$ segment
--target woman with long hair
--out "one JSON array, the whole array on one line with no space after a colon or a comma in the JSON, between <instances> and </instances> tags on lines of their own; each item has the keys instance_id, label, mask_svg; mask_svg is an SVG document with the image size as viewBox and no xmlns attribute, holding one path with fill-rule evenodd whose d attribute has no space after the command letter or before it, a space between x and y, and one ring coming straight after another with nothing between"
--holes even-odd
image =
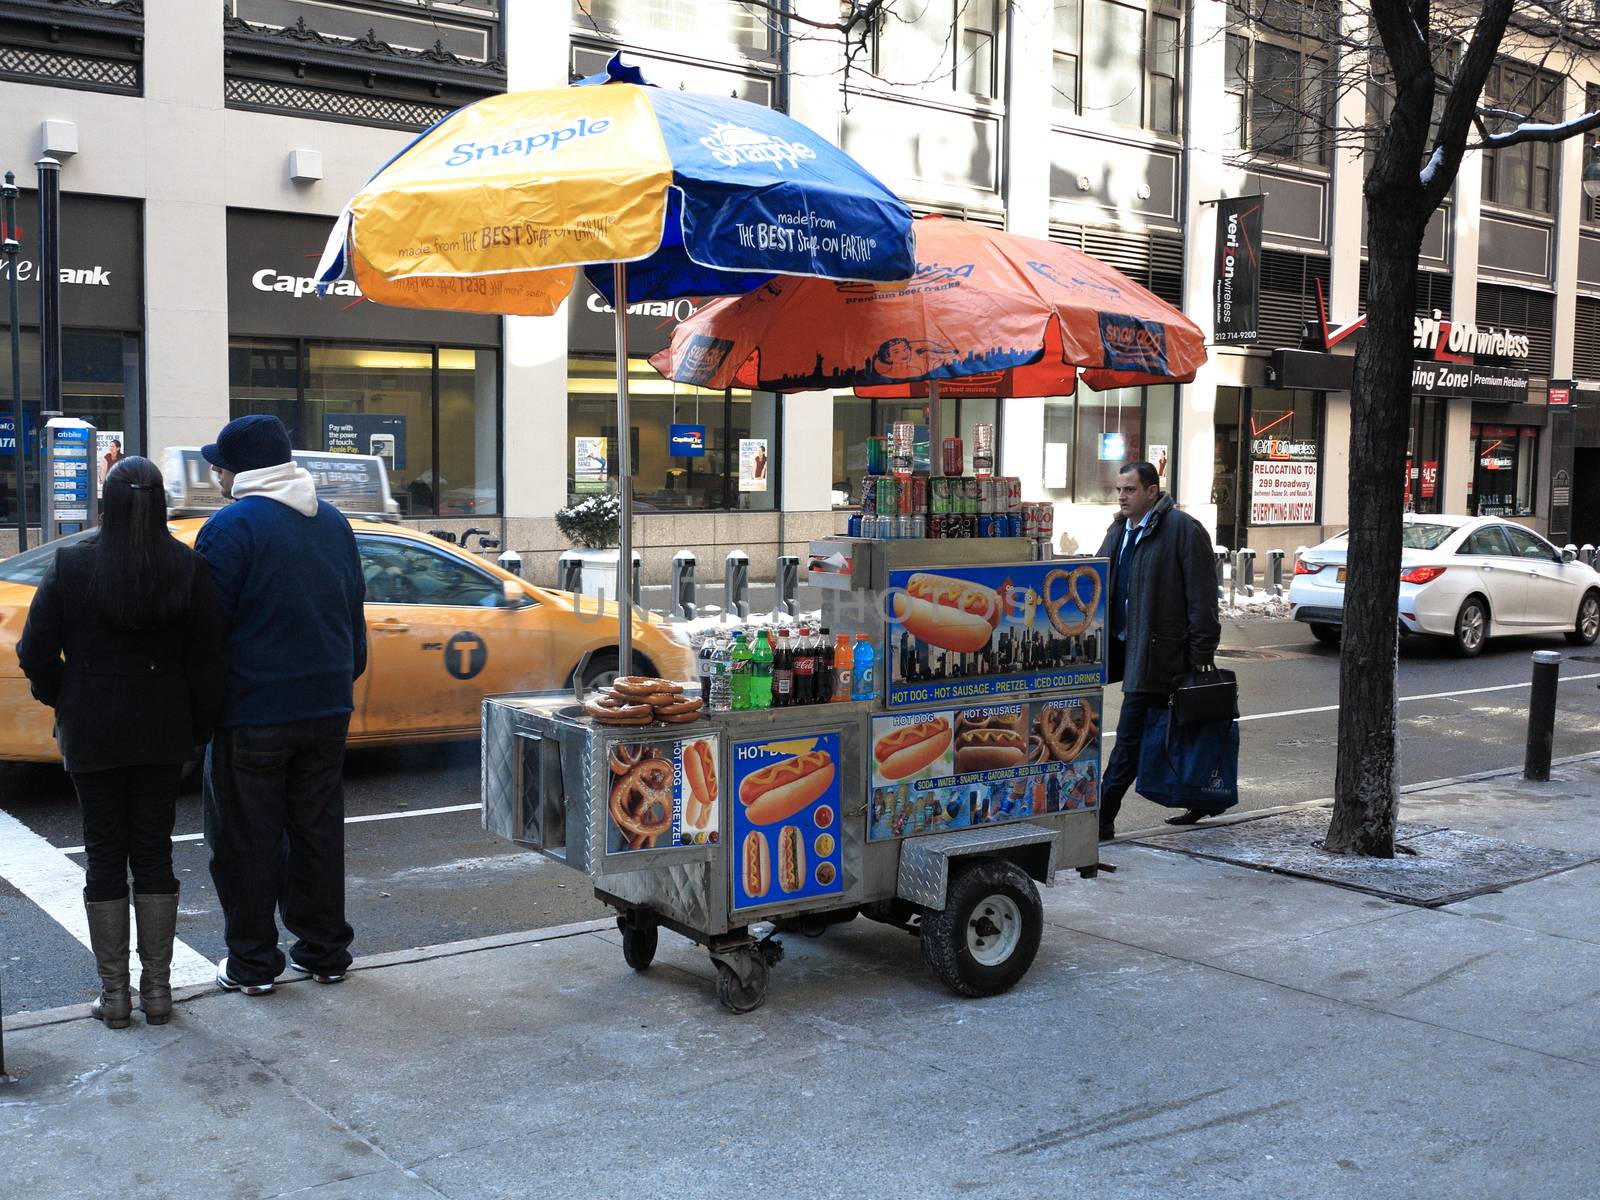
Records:
<instances>
[{"instance_id":1,"label":"woman with long hair","mask_svg":"<svg viewBox=\"0 0 1600 1200\"><path fill-rule=\"evenodd\" d=\"M84 894L91 944L102 986L92 1012L110 1028L126 1028L131 1021L128 878L131 871L141 973L139 1002L148 1024L165 1024L171 1013L170 969L178 905L178 882L173 874L171 838L182 768L209 739L224 680L222 617L212 579L200 556L174 539L168 530L163 480L159 469L147 458L132 456L117 461L104 480L99 530L79 542L61 547L37 590L16 652L36 699L55 708L57 741L81 805L87 862Z\"/></svg>"}]
</instances>

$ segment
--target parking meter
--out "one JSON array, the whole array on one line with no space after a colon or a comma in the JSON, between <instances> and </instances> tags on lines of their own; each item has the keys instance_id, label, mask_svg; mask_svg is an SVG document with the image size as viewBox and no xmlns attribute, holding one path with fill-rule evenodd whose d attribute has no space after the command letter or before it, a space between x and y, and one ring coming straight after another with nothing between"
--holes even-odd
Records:
<instances>
[{"instance_id":1,"label":"parking meter","mask_svg":"<svg viewBox=\"0 0 1600 1200\"><path fill-rule=\"evenodd\" d=\"M99 522L97 474L95 468L95 426L81 419L57 416L47 421L43 433L43 469L44 493L43 538L49 540L97 526Z\"/></svg>"}]
</instances>

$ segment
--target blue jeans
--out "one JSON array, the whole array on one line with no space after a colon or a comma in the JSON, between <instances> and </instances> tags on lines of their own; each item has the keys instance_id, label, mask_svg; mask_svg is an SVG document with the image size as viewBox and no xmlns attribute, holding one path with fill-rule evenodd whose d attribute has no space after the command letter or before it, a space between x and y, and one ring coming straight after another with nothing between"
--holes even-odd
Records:
<instances>
[{"instance_id":1,"label":"blue jeans","mask_svg":"<svg viewBox=\"0 0 1600 1200\"><path fill-rule=\"evenodd\" d=\"M220 728L207 751L203 807L204 834L211 851L210 868L223 914L229 977L242 984L269 983L287 965L279 945L276 911L296 940L291 951L296 962L319 973L340 973L350 966L353 932L345 917L343 762L349 714L267 726Z\"/></svg>"}]
</instances>

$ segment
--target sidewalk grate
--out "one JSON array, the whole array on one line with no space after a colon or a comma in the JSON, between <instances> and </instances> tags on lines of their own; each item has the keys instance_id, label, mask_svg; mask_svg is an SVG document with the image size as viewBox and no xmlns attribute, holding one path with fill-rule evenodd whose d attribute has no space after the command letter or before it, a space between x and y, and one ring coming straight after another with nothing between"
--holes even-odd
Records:
<instances>
[{"instance_id":1,"label":"sidewalk grate","mask_svg":"<svg viewBox=\"0 0 1600 1200\"><path fill-rule=\"evenodd\" d=\"M1413 905L1435 908L1600 860L1595 854L1527 845L1434 825L1400 822L1396 828L1396 843L1416 852L1386 860L1328 854L1320 848L1332 811L1319 806L1213 828L1200 827L1180 835L1158 836L1138 841L1144 846L1330 884Z\"/></svg>"}]
</instances>

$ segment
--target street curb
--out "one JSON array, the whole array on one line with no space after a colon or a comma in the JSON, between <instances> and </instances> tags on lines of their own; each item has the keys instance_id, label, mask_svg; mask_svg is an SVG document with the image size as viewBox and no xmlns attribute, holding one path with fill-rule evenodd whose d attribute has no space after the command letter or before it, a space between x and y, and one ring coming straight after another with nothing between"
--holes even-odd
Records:
<instances>
[{"instance_id":1,"label":"street curb","mask_svg":"<svg viewBox=\"0 0 1600 1200\"><path fill-rule=\"evenodd\" d=\"M371 955L355 960L349 973L373 970L515 946L557 940L615 929L615 917L606 917L556 926ZM3 1029L8 1033L92 1018L89 1002L9 1015L4 1018ZM223 991L214 984L204 983L173 990L173 1001L178 1004ZM310 984L312 980L287 971L276 982L277 988Z\"/></svg>"},{"instance_id":2,"label":"street curb","mask_svg":"<svg viewBox=\"0 0 1600 1200\"><path fill-rule=\"evenodd\" d=\"M1164 825L1137 830L1117 836L1112 844L1127 841L1146 841L1152 837L1180 837L1192 832L1218 828L1311 808L1332 806L1336 800L1331 797L1225 815L1198 825L1176 827ZM1404 785L1400 789L1400 795L1430 791L1462 784L1519 775L1523 768L1519 766L1498 769ZM1556 767L1600 758L1600 750L1551 760L1551 766Z\"/></svg>"}]
</instances>

